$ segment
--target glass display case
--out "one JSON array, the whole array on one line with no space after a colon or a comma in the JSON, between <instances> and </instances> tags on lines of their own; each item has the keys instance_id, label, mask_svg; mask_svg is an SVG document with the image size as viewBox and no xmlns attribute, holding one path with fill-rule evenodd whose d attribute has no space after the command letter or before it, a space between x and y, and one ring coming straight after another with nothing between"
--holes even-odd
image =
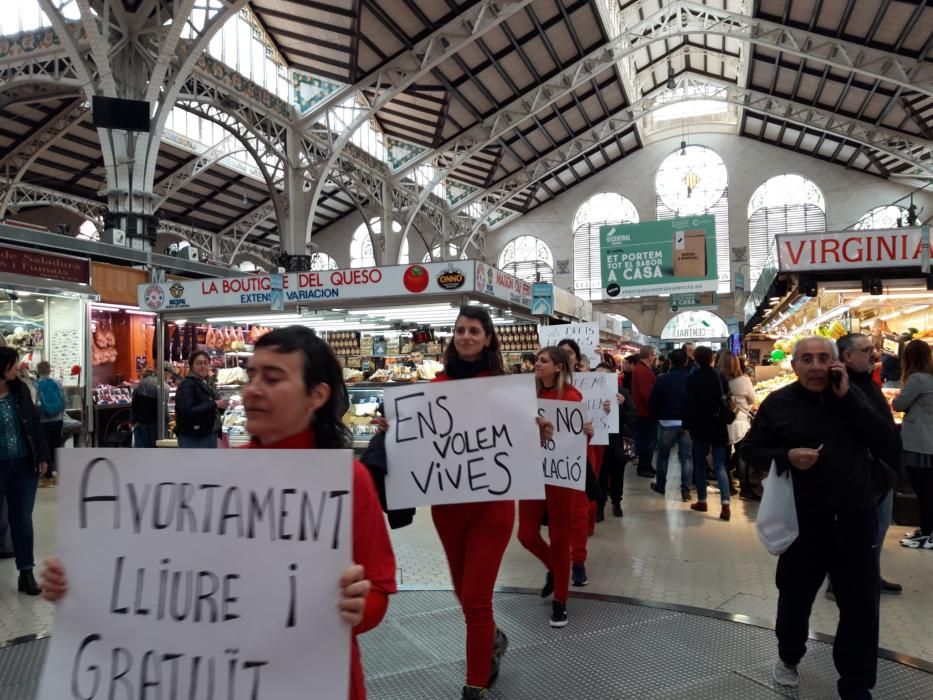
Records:
<instances>
[{"instance_id":1,"label":"glass display case","mask_svg":"<svg viewBox=\"0 0 933 700\"><path fill-rule=\"evenodd\" d=\"M365 449L375 432L372 420L376 415L383 415L379 411L383 401L384 389L387 383L371 382L355 382L347 385L350 404L343 417L343 422L351 431L354 449L361 451Z\"/></svg>"}]
</instances>

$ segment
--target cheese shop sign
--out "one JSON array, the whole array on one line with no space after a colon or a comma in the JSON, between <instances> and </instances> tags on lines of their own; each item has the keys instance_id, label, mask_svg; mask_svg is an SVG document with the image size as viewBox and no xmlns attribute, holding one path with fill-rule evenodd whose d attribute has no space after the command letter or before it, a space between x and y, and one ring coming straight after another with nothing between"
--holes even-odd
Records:
<instances>
[{"instance_id":1,"label":"cheese shop sign","mask_svg":"<svg viewBox=\"0 0 933 700\"><path fill-rule=\"evenodd\" d=\"M286 307L350 299L422 296L449 293L445 285L449 264L445 263L415 265L301 272L282 275L282 289ZM141 309L154 312L195 309L243 307L269 307L274 292L270 275L262 274L239 277L192 280L145 284L138 286L138 301ZM463 275L465 284L472 284L473 264L466 264L458 272Z\"/></svg>"},{"instance_id":2,"label":"cheese shop sign","mask_svg":"<svg viewBox=\"0 0 933 700\"><path fill-rule=\"evenodd\" d=\"M809 271L897 267L911 267L919 270L928 254L930 238L929 226L897 229L777 235L777 242L780 271Z\"/></svg>"}]
</instances>

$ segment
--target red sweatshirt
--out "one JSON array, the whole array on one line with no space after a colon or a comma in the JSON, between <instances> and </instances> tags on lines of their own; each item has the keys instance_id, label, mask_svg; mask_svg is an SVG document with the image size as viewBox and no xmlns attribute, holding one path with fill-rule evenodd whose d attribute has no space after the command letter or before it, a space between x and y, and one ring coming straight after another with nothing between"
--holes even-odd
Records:
<instances>
[{"instance_id":1,"label":"red sweatshirt","mask_svg":"<svg viewBox=\"0 0 933 700\"><path fill-rule=\"evenodd\" d=\"M642 362L640 360L635 366L633 373L631 393L637 410L638 417L651 417L649 397L656 381L656 377L653 371Z\"/></svg>"},{"instance_id":2,"label":"red sweatshirt","mask_svg":"<svg viewBox=\"0 0 933 700\"><path fill-rule=\"evenodd\" d=\"M351 672L349 700L366 700L366 689L357 636L374 628L382 621L388 606L388 595L396 592L396 563L384 517L372 479L367 469L359 462L353 461L353 485L352 556L353 562L364 567L366 577L372 586L366 601L363 620L353 629L351 653ZM315 436L310 430L269 445L262 445L254 441L243 447L257 449L315 449Z\"/></svg>"}]
</instances>

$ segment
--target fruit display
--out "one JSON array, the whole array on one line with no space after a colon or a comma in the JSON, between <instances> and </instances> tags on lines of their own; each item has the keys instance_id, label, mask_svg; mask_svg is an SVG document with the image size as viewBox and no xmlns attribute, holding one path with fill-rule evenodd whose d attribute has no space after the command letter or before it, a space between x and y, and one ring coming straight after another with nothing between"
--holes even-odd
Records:
<instances>
[{"instance_id":1,"label":"fruit display","mask_svg":"<svg viewBox=\"0 0 933 700\"><path fill-rule=\"evenodd\" d=\"M792 373L788 373L763 381L756 383L754 387L756 398L759 404L771 393L776 390L788 385L796 380L796 376Z\"/></svg>"}]
</instances>

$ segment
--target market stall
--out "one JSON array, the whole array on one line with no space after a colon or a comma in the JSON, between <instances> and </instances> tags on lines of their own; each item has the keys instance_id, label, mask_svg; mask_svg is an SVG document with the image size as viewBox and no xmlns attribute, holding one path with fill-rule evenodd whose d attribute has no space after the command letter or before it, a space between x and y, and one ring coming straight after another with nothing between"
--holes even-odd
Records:
<instances>
[{"instance_id":1,"label":"market stall","mask_svg":"<svg viewBox=\"0 0 933 700\"><path fill-rule=\"evenodd\" d=\"M64 387L68 416L82 421L87 400L85 389L89 375L86 349L88 322L88 303L98 297L91 285L91 265L88 259L35 250L6 244L0 244L0 342L18 350L27 380L33 376L39 362L48 361L52 368L52 377L60 381Z\"/></svg>"},{"instance_id":2,"label":"market stall","mask_svg":"<svg viewBox=\"0 0 933 700\"><path fill-rule=\"evenodd\" d=\"M256 340L274 327L298 324L313 328L331 344L343 365L352 404L344 420L352 428L358 448L365 445L372 433L371 420L382 397L382 390L390 383L428 380L442 369L441 361L461 304L481 304L487 306L499 330L506 362L519 363L521 351L534 351L538 347L535 321L529 312L531 285L481 262L468 260L400 266L288 273L280 277L266 274L241 277L139 285L138 293L139 310L157 314L157 362L172 361L178 375L184 376L186 354L197 348L209 350L215 368L218 391L232 406L224 415L224 429L232 443L245 439L245 417L239 391L246 378L245 368ZM167 399L170 431L174 413L171 392Z\"/></svg>"}]
</instances>

